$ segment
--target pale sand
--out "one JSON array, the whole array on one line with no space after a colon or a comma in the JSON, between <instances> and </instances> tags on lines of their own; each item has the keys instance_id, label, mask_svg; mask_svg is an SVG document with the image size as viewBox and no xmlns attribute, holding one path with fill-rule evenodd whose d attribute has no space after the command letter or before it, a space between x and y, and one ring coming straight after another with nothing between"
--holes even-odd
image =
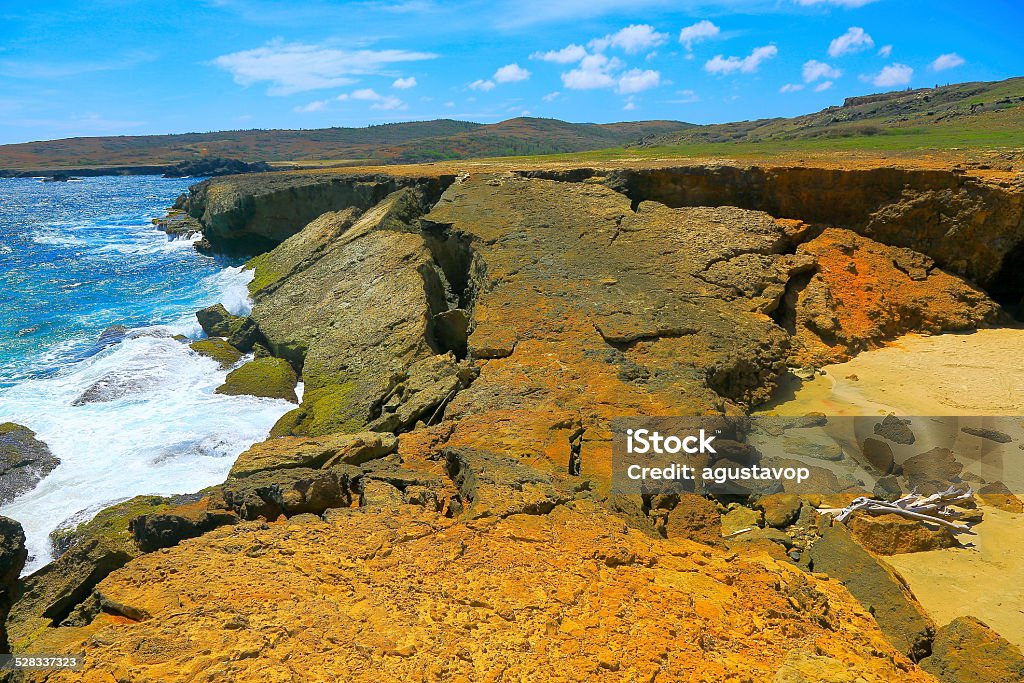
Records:
<instances>
[{"instance_id":1,"label":"pale sand","mask_svg":"<svg viewBox=\"0 0 1024 683\"><path fill-rule=\"evenodd\" d=\"M762 409L790 416L819 411L829 415L873 415L894 412L903 415L1024 415L1024 329L994 329L962 334L950 334L927 337L907 336L888 347L863 353L849 362L825 367L826 374L794 387L784 396ZM970 547L894 556L887 560L905 579L912 591L940 627L965 614L977 617L1019 647L1024 648L1024 516L984 507L985 520L975 527L977 534L964 540ZM1006 482L1017 491L1023 491L1018 481ZM1017 451L1024 461L1024 451Z\"/></svg>"},{"instance_id":2,"label":"pale sand","mask_svg":"<svg viewBox=\"0 0 1024 683\"><path fill-rule=\"evenodd\" d=\"M1024 329L1000 328L969 333L928 336L908 335L882 349L865 352L848 362L824 367L826 375L820 376L796 389L794 398L783 396L763 408L785 415L801 415L813 410L833 415L856 415L896 413L907 415L1024 415Z\"/></svg>"}]
</instances>

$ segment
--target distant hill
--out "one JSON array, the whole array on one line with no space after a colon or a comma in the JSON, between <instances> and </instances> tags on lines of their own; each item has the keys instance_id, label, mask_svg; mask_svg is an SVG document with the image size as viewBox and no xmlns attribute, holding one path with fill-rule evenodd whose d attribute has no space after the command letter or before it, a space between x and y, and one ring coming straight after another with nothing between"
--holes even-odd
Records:
<instances>
[{"instance_id":1,"label":"distant hill","mask_svg":"<svg viewBox=\"0 0 1024 683\"><path fill-rule=\"evenodd\" d=\"M425 162L488 157L579 154L587 158L621 155L625 147L632 154L723 155L749 153L767 154L788 150L904 149L998 147L1024 148L1024 77L995 82L976 82L847 98L844 104L801 116L698 126L669 120L603 124L579 124L550 119L522 117L492 124L445 120L388 124L358 128L333 128L309 130L247 130L173 135L90 137L0 146L0 174L41 169L52 171L121 167L122 173L161 172L168 166L214 158L247 162L318 166Z\"/></svg>"},{"instance_id":2,"label":"distant hill","mask_svg":"<svg viewBox=\"0 0 1024 683\"><path fill-rule=\"evenodd\" d=\"M868 140L877 136L931 135L937 140L945 133L963 133L963 143L968 145L976 135L988 133L997 139L1000 132L1018 136L1024 132L1024 77L995 82L976 82L847 98L843 105L792 118L777 118L700 126L647 139L640 143L645 146L670 146L703 145L710 143L771 143L860 138L865 140L865 146L873 146Z\"/></svg>"},{"instance_id":3,"label":"distant hill","mask_svg":"<svg viewBox=\"0 0 1024 683\"><path fill-rule=\"evenodd\" d=\"M333 128L309 130L252 130L170 135L86 137L0 146L0 169L10 170L169 165L210 156L256 162L332 161L338 163L407 163L466 158L579 152L623 145L686 130L691 124L669 121L604 124L575 124L551 119L517 118L489 125L449 120L387 124L360 128Z\"/></svg>"}]
</instances>

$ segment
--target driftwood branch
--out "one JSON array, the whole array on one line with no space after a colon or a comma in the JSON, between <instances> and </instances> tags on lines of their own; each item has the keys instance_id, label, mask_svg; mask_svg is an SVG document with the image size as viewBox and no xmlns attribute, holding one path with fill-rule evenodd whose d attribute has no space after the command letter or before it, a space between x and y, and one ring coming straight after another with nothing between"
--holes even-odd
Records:
<instances>
[{"instance_id":1,"label":"driftwood branch","mask_svg":"<svg viewBox=\"0 0 1024 683\"><path fill-rule=\"evenodd\" d=\"M974 500L973 491L968 487L951 486L947 490L928 496L912 493L892 502L862 497L854 499L851 504L844 508L818 508L820 514L831 514L836 521L845 523L855 512L862 512L873 515L894 514L910 519L946 527L957 533L971 533L969 524L956 521L961 514L948 506L968 504Z\"/></svg>"}]
</instances>

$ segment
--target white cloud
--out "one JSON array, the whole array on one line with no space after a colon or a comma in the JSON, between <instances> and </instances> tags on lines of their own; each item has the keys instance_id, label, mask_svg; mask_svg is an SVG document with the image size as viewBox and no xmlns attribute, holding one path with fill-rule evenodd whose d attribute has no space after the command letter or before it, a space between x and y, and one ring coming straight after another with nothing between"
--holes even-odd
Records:
<instances>
[{"instance_id":1,"label":"white cloud","mask_svg":"<svg viewBox=\"0 0 1024 683\"><path fill-rule=\"evenodd\" d=\"M587 55L586 49L579 45L571 44L561 49L544 52L535 52L529 58L550 62L562 64L566 64L578 62Z\"/></svg>"},{"instance_id":2,"label":"white cloud","mask_svg":"<svg viewBox=\"0 0 1024 683\"><path fill-rule=\"evenodd\" d=\"M622 74L619 80L617 90L621 94L627 94L640 92L657 87L660 83L660 74L658 71L648 70L633 69Z\"/></svg>"},{"instance_id":3,"label":"white cloud","mask_svg":"<svg viewBox=\"0 0 1024 683\"><path fill-rule=\"evenodd\" d=\"M806 87L802 84L796 84L788 83L784 85L779 89L779 93L791 93L801 91Z\"/></svg>"},{"instance_id":4,"label":"white cloud","mask_svg":"<svg viewBox=\"0 0 1024 683\"><path fill-rule=\"evenodd\" d=\"M725 57L718 55L705 63L704 68L708 73L724 75L736 72L749 73L755 72L763 61L776 57L779 51L774 44L755 48L747 57L741 58L733 56Z\"/></svg>"},{"instance_id":5,"label":"white cloud","mask_svg":"<svg viewBox=\"0 0 1024 683\"><path fill-rule=\"evenodd\" d=\"M562 94L558 91L555 91L543 96L542 100L546 102L551 102L558 98Z\"/></svg>"},{"instance_id":6,"label":"white cloud","mask_svg":"<svg viewBox=\"0 0 1024 683\"><path fill-rule=\"evenodd\" d=\"M624 105L623 109L626 111L632 111L636 109L636 105L633 101L629 101Z\"/></svg>"},{"instance_id":7,"label":"white cloud","mask_svg":"<svg viewBox=\"0 0 1024 683\"><path fill-rule=\"evenodd\" d=\"M694 44L709 39L717 37L720 33L720 28L709 20L703 20L681 29L679 36L679 42L685 47L687 51L691 51Z\"/></svg>"},{"instance_id":8,"label":"white cloud","mask_svg":"<svg viewBox=\"0 0 1024 683\"><path fill-rule=\"evenodd\" d=\"M352 100L367 101L372 102L371 109L380 110L393 110L406 107L404 102L396 97L388 95L382 95L370 88L355 90L349 96ZM337 98L340 100L346 99L344 95Z\"/></svg>"},{"instance_id":9,"label":"white cloud","mask_svg":"<svg viewBox=\"0 0 1024 683\"><path fill-rule=\"evenodd\" d=\"M589 44L592 50L600 52L610 47L619 48L630 54L653 48L665 43L669 38L668 34L657 32L652 26L645 24L635 24L622 29L615 33L592 40Z\"/></svg>"},{"instance_id":10,"label":"white cloud","mask_svg":"<svg viewBox=\"0 0 1024 683\"><path fill-rule=\"evenodd\" d=\"M828 54L835 59L841 56L858 52L874 47L874 42L870 35L865 32L863 28L857 27L850 27L847 32L831 41L828 50Z\"/></svg>"},{"instance_id":11,"label":"white cloud","mask_svg":"<svg viewBox=\"0 0 1024 683\"><path fill-rule=\"evenodd\" d=\"M385 73L390 65L403 62L433 59L436 54L397 49L377 50L345 50L317 45L273 41L262 47L219 56L213 61L214 65L231 73L236 83L246 86L262 82L269 82L268 95L288 95L300 92L348 85L356 81L355 76Z\"/></svg>"},{"instance_id":12,"label":"white cloud","mask_svg":"<svg viewBox=\"0 0 1024 683\"><path fill-rule=\"evenodd\" d=\"M934 71L941 71L958 67L964 64L965 60L956 53L947 53L939 56L930 64L930 68Z\"/></svg>"},{"instance_id":13,"label":"white cloud","mask_svg":"<svg viewBox=\"0 0 1024 683\"><path fill-rule=\"evenodd\" d=\"M622 67L622 62L617 58L609 58L602 54L592 54L583 58L577 68L562 74L561 78L564 86L570 89L591 89L612 87L616 84L616 80L611 74Z\"/></svg>"},{"instance_id":14,"label":"white cloud","mask_svg":"<svg viewBox=\"0 0 1024 683\"><path fill-rule=\"evenodd\" d=\"M529 71L521 67L516 63L512 63L497 69L492 78L497 83L509 83L523 81L529 79L531 74Z\"/></svg>"},{"instance_id":15,"label":"white cloud","mask_svg":"<svg viewBox=\"0 0 1024 683\"><path fill-rule=\"evenodd\" d=\"M883 68L879 73L870 79L875 86L882 87L891 87L907 85L911 81L914 72L913 68L903 64L895 63Z\"/></svg>"},{"instance_id":16,"label":"white cloud","mask_svg":"<svg viewBox=\"0 0 1024 683\"><path fill-rule=\"evenodd\" d=\"M830 5L847 8L856 8L864 6L878 0L794 0L797 4L805 6Z\"/></svg>"},{"instance_id":17,"label":"white cloud","mask_svg":"<svg viewBox=\"0 0 1024 683\"><path fill-rule=\"evenodd\" d=\"M842 71L826 63L815 60L809 60L803 66L802 73L803 79L806 83L810 83L820 79L835 79L841 77Z\"/></svg>"},{"instance_id":18,"label":"white cloud","mask_svg":"<svg viewBox=\"0 0 1024 683\"><path fill-rule=\"evenodd\" d=\"M417 81L415 77L409 77L405 78L398 78L392 83L392 87L396 89L409 89L414 87L417 85Z\"/></svg>"},{"instance_id":19,"label":"white cloud","mask_svg":"<svg viewBox=\"0 0 1024 683\"><path fill-rule=\"evenodd\" d=\"M833 86L833 81L827 80L817 85L814 89L815 92L821 92L825 91L829 89Z\"/></svg>"},{"instance_id":20,"label":"white cloud","mask_svg":"<svg viewBox=\"0 0 1024 683\"><path fill-rule=\"evenodd\" d=\"M879 57L887 58L891 55L893 48L892 44L883 46L879 49L877 53Z\"/></svg>"},{"instance_id":21,"label":"white cloud","mask_svg":"<svg viewBox=\"0 0 1024 683\"><path fill-rule=\"evenodd\" d=\"M294 111L298 113L311 113L324 110L328 103L327 99L309 102L308 104L294 107Z\"/></svg>"},{"instance_id":22,"label":"white cloud","mask_svg":"<svg viewBox=\"0 0 1024 683\"><path fill-rule=\"evenodd\" d=\"M495 85L493 81L479 79L471 83L467 86L472 90L487 92L494 89Z\"/></svg>"}]
</instances>

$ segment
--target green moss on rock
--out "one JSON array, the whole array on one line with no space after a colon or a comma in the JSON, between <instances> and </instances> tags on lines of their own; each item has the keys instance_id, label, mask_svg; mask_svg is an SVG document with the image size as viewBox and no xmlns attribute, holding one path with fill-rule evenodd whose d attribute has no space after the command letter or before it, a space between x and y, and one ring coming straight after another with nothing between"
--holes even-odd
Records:
<instances>
[{"instance_id":1,"label":"green moss on rock","mask_svg":"<svg viewBox=\"0 0 1024 683\"><path fill-rule=\"evenodd\" d=\"M338 432L351 433L363 431L367 416L362 411L361 393L354 382L344 382L306 391L300 407L283 415L271 431L271 436L321 436Z\"/></svg>"},{"instance_id":2,"label":"green moss on rock","mask_svg":"<svg viewBox=\"0 0 1024 683\"><path fill-rule=\"evenodd\" d=\"M210 338L196 341L189 344L190 348L201 355L207 356L218 362L222 368L226 368L230 367L239 361L243 354L225 340L220 338Z\"/></svg>"},{"instance_id":3,"label":"green moss on rock","mask_svg":"<svg viewBox=\"0 0 1024 683\"><path fill-rule=\"evenodd\" d=\"M170 499L158 496L138 496L101 510L90 520L74 526L61 527L51 532L50 537L56 555L59 556L72 547L87 541L97 540L112 550L123 551L136 556L139 552L129 533L129 521L140 515L162 511L170 506Z\"/></svg>"},{"instance_id":4,"label":"green moss on rock","mask_svg":"<svg viewBox=\"0 0 1024 683\"><path fill-rule=\"evenodd\" d=\"M249 362L228 374L224 384L216 389L216 393L230 395L248 395L262 397L284 399L294 402L299 402L294 388L299 380L294 370L286 360L278 358L261 358Z\"/></svg>"}]
</instances>

